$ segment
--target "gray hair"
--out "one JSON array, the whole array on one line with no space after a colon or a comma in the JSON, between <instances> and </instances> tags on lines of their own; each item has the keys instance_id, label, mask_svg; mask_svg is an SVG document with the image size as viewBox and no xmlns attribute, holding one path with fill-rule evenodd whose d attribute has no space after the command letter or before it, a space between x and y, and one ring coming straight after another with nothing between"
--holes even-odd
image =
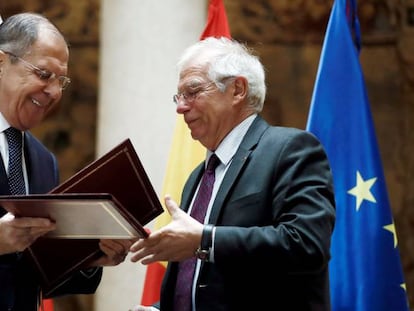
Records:
<instances>
[{"instance_id":1,"label":"gray hair","mask_svg":"<svg viewBox=\"0 0 414 311\"><path fill-rule=\"evenodd\" d=\"M17 56L21 57L30 51L31 46L35 43L38 38L39 32L42 27L60 36L64 39L62 35L55 25L50 22L47 18L39 14L33 13L20 13L7 18L0 26L0 50L12 53Z\"/></svg>"},{"instance_id":2,"label":"gray hair","mask_svg":"<svg viewBox=\"0 0 414 311\"><path fill-rule=\"evenodd\" d=\"M253 51L243 44L234 40L223 37L219 38L209 37L196 43L185 50L177 64L179 72L196 60L201 62L197 64L205 66L207 71L206 74L211 81L214 81L221 91L225 90L225 83L227 78L234 77L244 77L248 83L248 94L247 92L248 107L252 108L256 113L262 110L266 94L265 75L264 67L257 56L253 54Z\"/></svg>"}]
</instances>

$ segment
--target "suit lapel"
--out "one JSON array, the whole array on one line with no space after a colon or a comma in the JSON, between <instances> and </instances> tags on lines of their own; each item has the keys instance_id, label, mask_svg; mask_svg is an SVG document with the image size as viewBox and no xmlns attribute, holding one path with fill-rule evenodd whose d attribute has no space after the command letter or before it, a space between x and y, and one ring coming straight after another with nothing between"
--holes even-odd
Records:
<instances>
[{"instance_id":1,"label":"suit lapel","mask_svg":"<svg viewBox=\"0 0 414 311\"><path fill-rule=\"evenodd\" d=\"M210 214L209 223L216 224L222 208L225 204L225 202L228 198L229 192L235 182L237 181L238 177L246 167L249 158L259 141L264 132L269 126L265 120L258 116L254 121L242 141L232 160L232 162L225 175L217 194Z\"/></svg>"},{"instance_id":2,"label":"suit lapel","mask_svg":"<svg viewBox=\"0 0 414 311\"><path fill-rule=\"evenodd\" d=\"M25 132L25 160L29 186L30 193L43 193L48 192L51 188L50 182L52 182L54 187L53 179L53 175L49 175L47 172L52 168L48 167L45 167L45 160L48 155L43 153L36 140L31 134L30 132Z\"/></svg>"},{"instance_id":3,"label":"suit lapel","mask_svg":"<svg viewBox=\"0 0 414 311\"><path fill-rule=\"evenodd\" d=\"M226 173L216 196L208 222L213 224L217 223L218 218L228 196L230 189L236 181L238 176L242 173L246 166L251 153L255 148L266 129L269 128L269 124L265 120L258 116L254 121L246 134L233 158L230 166ZM183 210L188 211L190 205L198 184L204 171L204 162L202 162L192 173L189 178L183 191L180 205Z\"/></svg>"},{"instance_id":4,"label":"suit lapel","mask_svg":"<svg viewBox=\"0 0 414 311\"><path fill-rule=\"evenodd\" d=\"M211 212L210 217L208 222L215 224L226 199L230 189L234 183L244 167L251 152L251 150L239 149L234 156L231 164L225 175L214 201Z\"/></svg>"},{"instance_id":5,"label":"suit lapel","mask_svg":"<svg viewBox=\"0 0 414 311\"><path fill-rule=\"evenodd\" d=\"M181 201L181 207L184 211L188 211L190 205L198 184L199 183L201 178L204 171L205 161L202 162L202 163L198 165L189 177L185 187L183 190Z\"/></svg>"}]
</instances>

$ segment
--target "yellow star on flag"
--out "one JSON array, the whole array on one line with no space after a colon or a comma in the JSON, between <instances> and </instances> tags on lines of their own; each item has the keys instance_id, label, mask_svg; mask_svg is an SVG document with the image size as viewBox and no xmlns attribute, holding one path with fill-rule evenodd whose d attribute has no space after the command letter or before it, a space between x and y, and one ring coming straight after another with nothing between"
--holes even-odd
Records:
<instances>
[{"instance_id":1,"label":"yellow star on flag","mask_svg":"<svg viewBox=\"0 0 414 311\"><path fill-rule=\"evenodd\" d=\"M387 230L393 234L394 242L394 248L396 248L398 243L397 236L394 223L390 224L382 227L386 230Z\"/></svg>"},{"instance_id":2,"label":"yellow star on flag","mask_svg":"<svg viewBox=\"0 0 414 311\"><path fill-rule=\"evenodd\" d=\"M358 211L363 201L364 200L368 200L368 201L376 203L376 201L370 190L377 178L375 177L364 181L359 172L360 171L357 171L356 182L356 186L347 192L350 194L355 196L356 198L356 210Z\"/></svg>"}]
</instances>

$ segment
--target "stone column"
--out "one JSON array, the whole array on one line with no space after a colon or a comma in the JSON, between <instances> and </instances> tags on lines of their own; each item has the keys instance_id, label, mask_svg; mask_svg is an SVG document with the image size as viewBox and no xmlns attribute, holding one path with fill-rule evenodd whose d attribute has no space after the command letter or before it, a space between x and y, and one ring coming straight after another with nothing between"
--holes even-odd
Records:
<instances>
[{"instance_id":1,"label":"stone column","mask_svg":"<svg viewBox=\"0 0 414 311\"><path fill-rule=\"evenodd\" d=\"M141 0L102 0L101 26L100 67L97 136L97 152L101 155L126 138L130 138L157 192L161 193L163 180L176 116L172 96L176 92L177 76L175 65L177 58L184 48L198 40L205 24L207 9L206 0L175 0L163 1ZM131 306L140 303L146 267L138 263L132 264L127 256L127 261L118 266L105 268L102 282L95 296L94 309L99 311L128 310Z\"/></svg>"}]
</instances>

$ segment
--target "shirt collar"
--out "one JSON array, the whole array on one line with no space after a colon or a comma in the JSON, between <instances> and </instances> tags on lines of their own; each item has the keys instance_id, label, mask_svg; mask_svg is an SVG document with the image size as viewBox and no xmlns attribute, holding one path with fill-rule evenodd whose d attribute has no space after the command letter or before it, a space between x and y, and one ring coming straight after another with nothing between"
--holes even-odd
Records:
<instances>
[{"instance_id":1,"label":"shirt collar","mask_svg":"<svg viewBox=\"0 0 414 311\"><path fill-rule=\"evenodd\" d=\"M4 117L2 113L0 113L0 132L5 132L3 131L10 127L10 125Z\"/></svg>"},{"instance_id":2,"label":"shirt collar","mask_svg":"<svg viewBox=\"0 0 414 311\"><path fill-rule=\"evenodd\" d=\"M218 147L214 152L218 157L220 159L221 163L227 166L230 162L240 145L249 128L258 114L253 114L248 117L230 131L229 133L223 140ZM208 149L206 159L207 164L210 157L213 152Z\"/></svg>"}]
</instances>

